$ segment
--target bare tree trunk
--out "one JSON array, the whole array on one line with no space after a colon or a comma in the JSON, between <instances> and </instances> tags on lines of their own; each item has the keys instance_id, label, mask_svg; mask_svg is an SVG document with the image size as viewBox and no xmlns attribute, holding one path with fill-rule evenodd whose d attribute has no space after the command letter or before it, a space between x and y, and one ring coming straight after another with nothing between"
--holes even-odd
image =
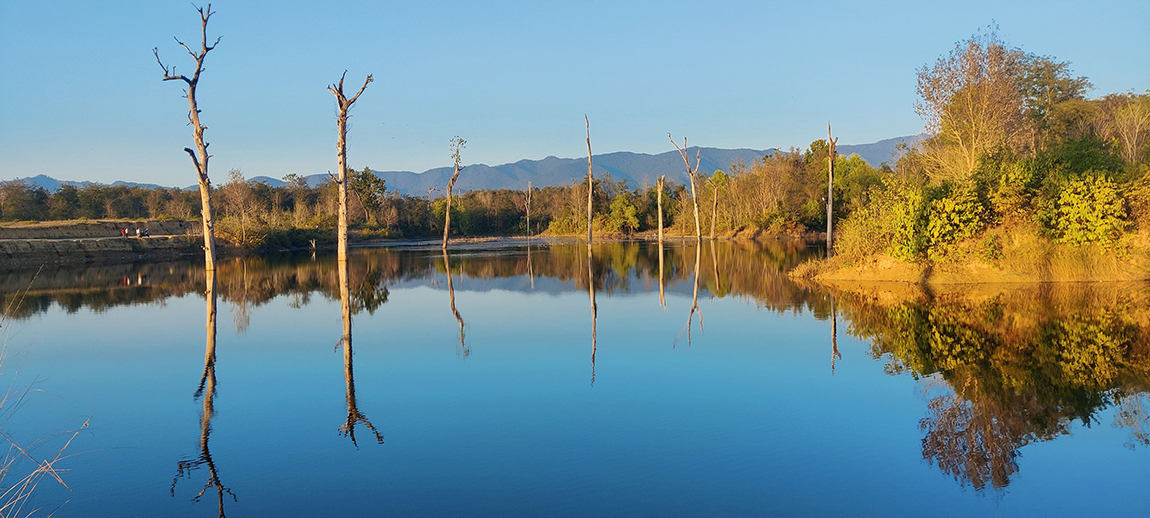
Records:
<instances>
[{"instance_id":1,"label":"bare tree trunk","mask_svg":"<svg viewBox=\"0 0 1150 518\"><path fill-rule=\"evenodd\" d=\"M696 189L696 177L700 164L701 148L697 148L696 164L694 169L691 168L686 151L687 147L687 141L684 137L684 146L680 148L669 133L668 136L672 143L680 153L686 166L688 175L693 206L693 210L697 241L701 241L701 228L698 203Z\"/></svg>"},{"instance_id":2,"label":"bare tree trunk","mask_svg":"<svg viewBox=\"0 0 1150 518\"><path fill-rule=\"evenodd\" d=\"M714 185L712 186L713 198L713 203L711 223L710 234L710 239L713 240L715 239L716 227L717 209L717 205L719 192L719 187Z\"/></svg>"},{"instance_id":3,"label":"bare tree trunk","mask_svg":"<svg viewBox=\"0 0 1150 518\"><path fill-rule=\"evenodd\" d=\"M660 176L657 181L657 204L658 210L657 214L658 220L658 238L661 249L662 247L664 233L663 228L664 224L662 203L664 186L665 176Z\"/></svg>"},{"instance_id":4,"label":"bare tree trunk","mask_svg":"<svg viewBox=\"0 0 1150 518\"><path fill-rule=\"evenodd\" d=\"M211 157L207 152L209 144L204 141L204 132L207 128L202 125L199 116L200 112L196 97L196 92L205 57L219 43L220 37L211 45L207 44L206 28L211 14L211 3L205 8L197 7L201 20L201 49L196 53L176 38L177 43L191 55L197 65L191 78L184 75L175 75L174 71L163 64L158 55L158 48L153 49L157 62L164 71L163 81L180 80L186 82L185 96L189 103L189 123L193 128L193 136L197 149L183 148L192 160L196 170L201 201L201 212L204 238L205 266L207 270L214 270L216 254L210 180L208 174L208 162Z\"/></svg>"},{"instance_id":5,"label":"bare tree trunk","mask_svg":"<svg viewBox=\"0 0 1150 518\"><path fill-rule=\"evenodd\" d=\"M659 269L659 279L660 303L666 312L666 305L664 281L664 254L663 231L663 218L662 201L665 178L665 176L660 176L657 181L657 204L658 210L657 214L658 222Z\"/></svg>"},{"instance_id":6,"label":"bare tree trunk","mask_svg":"<svg viewBox=\"0 0 1150 518\"><path fill-rule=\"evenodd\" d=\"M447 185L446 194L446 203L444 231L442 245L442 249L446 252L449 236L452 196L452 189L459 175L461 159L460 154L460 149L467 143L457 135L450 140L450 146L454 163L454 171Z\"/></svg>"},{"instance_id":7,"label":"bare tree trunk","mask_svg":"<svg viewBox=\"0 0 1150 518\"><path fill-rule=\"evenodd\" d=\"M587 135L586 140L588 155L588 170L587 185L588 189L587 208L587 241L590 248L592 241L592 222L593 200L593 184L592 161L592 156L589 132L589 120L585 114L585 119Z\"/></svg>"},{"instance_id":8,"label":"bare tree trunk","mask_svg":"<svg viewBox=\"0 0 1150 518\"><path fill-rule=\"evenodd\" d=\"M373 79L372 74L367 76L363 85L355 95L349 99L345 95L343 89L344 79L346 75L346 70L338 83L327 88L336 97L338 110L337 121L337 149L338 177L334 179L338 186L339 192L338 224L337 237L338 244L337 253L338 261L342 262L347 260L348 202L346 139L348 113L351 107Z\"/></svg>"},{"instance_id":9,"label":"bare tree trunk","mask_svg":"<svg viewBox=\"0 0 1150 518\"><path fill-rule=\"evenodd\" d=\"M355 425L362 422L375 437L378 444L383 444L383 438L367 417L358 410L354 380L354 374L352 340L352 327L350 297L349 266L347 260L339 261L337 266L339 278L343 327L343 336L341 342L343 349L346 390L347 418L344 424L340 426L339 433L350 438L353 444L358 447L355 436Z\"/></svg>"},{"instance_id":10,"label":"bare tree trunk","mask_svg":"<svg viewBox=\"0 0 1150 518\"><path fill-rule=\"evenodd\" d=\"M827 141L829 146L828 171L827 215L827 228L826 235L827 257L828 259L833 256L833 192L835 149L838 138L831 139L831 125L828 121L828 137Z\"/></svg>"},{"instance_id":11,"label":"bare tree trunk","mask_svg":"<svg viewBox=\"0 0 1150 518\"><path fill-rule=\"evenodd\" d=\"M532 234L531 232L530 219L532 196L532 182L529 181L525 195L526 228L526 234L529 239Z\"/></svg>"}]
</instances>

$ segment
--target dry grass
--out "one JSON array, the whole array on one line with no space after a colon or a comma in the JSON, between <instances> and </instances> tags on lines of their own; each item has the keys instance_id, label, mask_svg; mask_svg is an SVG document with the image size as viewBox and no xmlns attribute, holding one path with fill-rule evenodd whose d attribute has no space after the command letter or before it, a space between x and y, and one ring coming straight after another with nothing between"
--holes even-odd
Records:
<instances>
[{"instance_id":1,"label":"dry grass","mask_svg":"<svg viewBox=\"0 0 1150 518\"><path fill-rule=\"evenodd\" d=\"M24 446L5 431L8 423L24 403L32 387L16 389L14 381L0 400L0 442L7 443L7 452L0 459L0 518L28 517L40 514L43 508L33 506L32 497L43 481L50 478L71 491L60 474L67 470L58 466L62 461L76 455L65 453L77 436L89 426L90 418L82 423L78 429L55 433ZM35 275L26 290L11 301L0 316L0 366L3 360L12 332L8 316L14 313L35 281ZM49 457L38 457L33 453L38 447L61 437L66 437L62 445ZM19 480L9 483L11 479L18 476Z\"/></svg>"}]
</instances>

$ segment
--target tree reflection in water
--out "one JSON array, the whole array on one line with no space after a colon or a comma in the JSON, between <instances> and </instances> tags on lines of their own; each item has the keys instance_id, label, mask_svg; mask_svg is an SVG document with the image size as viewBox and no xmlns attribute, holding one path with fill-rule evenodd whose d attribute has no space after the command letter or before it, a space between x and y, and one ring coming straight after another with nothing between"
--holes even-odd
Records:
<instances>
[{"instance_id":1,"label":"tree reflection in water","mask_svg":"<svg viewBox=\"0 0 1150 518\"><path fill-rule=\"evenodd\" d=\"M305 255L221 260L213 277L187 262L44 269L14 319L26 318L58 306L64 312L103 311L116 306L156 303L208 287L208 347L199 397L203 397L200 456L179 464L179 476L207 464L210 478L204 490L214 489L221 502L225 492L207 450L215 391L215 298L253 309L240 311L243 320L259 318L255 309L281 295L300 308L316 297L340 301L345 320L344 361L349 413L340 431L350 436L354 426L368 423L355 404L350 317L363 311L371 313L387 302L389 283L423 283L443 270L503 289L527 291L533 278L549 290L586 291L591 305L592 381L595 377L598 296L639 290L639 280L659 276L660 305L667 296L692 299L686 334L690 338L699 297L736 298L775 313L806 313L831 323L831 373L839 367L838 320L842 317L845 332L868 342L871 357L883 360L889 374L907 374L921 380L925 388L921 451L924 458L960 483L978 488L1004 488L1021 469L1019 451L1028 444L1052 440L1070 432L1074 424L1106 421L1128 432L1127 447L1150 447L1150 295L1145 285L965 287L924 292L905 285L872 290L858 285L845 292L798 284L786 278L785 270L821 251L798 242L714 242L708 255L695 243L652 244L611 242L595 244L551 242L530 252L470 254L463 260L421 250L379 249L356 250L342 270L333 257ZM6 304L28 284L33 271L0 275L0 301ZM453 299L454 283L447 284L449 303ZM461 317L460 347L465 346Z\"/></svg>"},{"instance_id":2,"label":"tree reflection in water","mask_svg":"<svg viewBox=\"0 0 1150 518\"><path fill-rule=\"evenodd\" d=\"M921 421L923 457L959 482L977 488L1005 488L1019 469L1019 449L1030 443L1048 441L1070 433L1074 421L1090 427L1104 410L1115 409L1115 426L1131 429L1128 446L1147 445L1145 405L1150 369L1150 299L1145 286L1066 286L1013 287L997 293L961 294L896 298L845 294L851 334L872 341L871 356L886 359L887 373L907 373L924 380L928 414Z\"/></svg>"},{"instance_id":3,"label":"tree reflection in water","mask_svg":"<svg viewBox=\"0 0 1150 518\"><path fill-rule=\"evenodd\" d=\"M587 272L589 299L590 302L592 331L591 338L591 386L593 386L595 381L595 365L597 342L597 308L595 292L594 257L592 247L590 243L587 244Z\"/></svg>"},{"instance_id":4,"label":"tree reflection in water","mask_svg":"<svg viewBox=\"0 0 1150 518\"><path fill-rule=\"evenodd\" d=\"M444 267L447 278L450 307L452 313L458 324L459 330L459 339L460 349L459 354L464 358L469 357L470 351L465 342L465 330L464 322L455 304L455 291L453 286L452 275L450 264L448 251L445 247L443 250L443 257Z\"/></svg>"},{"instance_id":5,"label":"tree reflection in water","mask_svg":"<svg viewBox=\"0 0 1150 518\"><path fill-rule=\"evenodd\" d=\"M350 286L350 275L348 261L338 261L338 269L342 318L343 324L343 335L340 341L343 349L344 365L344 374L346 385L347 418L344 424L340 426L339 431L341 435L349 437L354 446L358 447L355 435L355 426L362 422L374 436L378 444L383 444L383 436L377 430L368 418L359 411L357 404L354 377L352 338L352 322L351 318L353 309ZM361 300L368 300L379 304L365 306L372 311L386 300L386 295L380 296L374 294L377 290L371 289L379 285L371 281L372 277L368 275L358 292ZM365 296L366 291L372 293Z\"/></svg>"},{"instance_id":6,"label":"tree reflection in water","mask_svg":"<svg viewBox=\"0 0 1150 518\"><path fill-rule=\"evenodd\" d=\"M695 249L694 280L692 294L692 304L687 322L683 329L676 338L673 347L683 335L685 333L687 337L688 345L691 345L691 334L694 317L697 313L699 317L700 331L704 333L703 324L703 317L701 311L698 306L699 278L701 259L701 243L697 243Z\"/></svg>"},{"instance_id":7,"label":"tree reflection in water","mask_svg":"<svg viewBox=\"0 0 1150 518\"><path fill-rule=\"evenodd\" d=\"M193 471L203 466L207 466L209 474L207 481L193 500L198 502L209 489L214 489L217 495L219 517L224 518L224 492L236 499L229 488L225 487L220 480L216 466L212 458L209 447L209 439L211 432L211 420L215 412L214 399L216 387L215 363L217 299L215 270L206 270L206 347L203 373L194 398L202 398L203 406L200 418L201 433L199 442L200 452L196 458L177 461L177 473L173 480L170 491L173 498L178 480L182 477L190 477Z\"/></svg>"}]
</instances>

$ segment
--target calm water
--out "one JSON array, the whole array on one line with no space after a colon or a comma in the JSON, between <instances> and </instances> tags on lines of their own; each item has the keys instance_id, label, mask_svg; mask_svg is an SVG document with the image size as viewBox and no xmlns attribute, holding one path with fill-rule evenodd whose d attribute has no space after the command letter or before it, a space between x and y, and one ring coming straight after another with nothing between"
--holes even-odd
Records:
<instances>
[{"instance_id":1,"label":"calm water","mask_svg":"<svg viewBox=\"0 0 1150 518\"><path fill-rule=\"evenodd\" d=\"M538 242L534 245L462 245L445 260L437 246L355 250L343 283L335 258L309 255L228 260L211 280L191 263L173 262L0 274L0 291L7 306L31 283L31 291L3 326L9 338L2 374L13 390L34 387L0 429L23 445L47 437L34 453L52 457L62 438L51 435L92 421L67 450L80 455L61 461L69 491L49 479L33 499L64 516L428 516L485 515L513 516L922 515L1145 516L1150 513L1150 383L1150 292L1142 285L991 287L929 294L905 286L837 293L790 283L780 271L818 251L797 245L669 244L664 254L661 304L659 247L651 244L598 244L589 262L586 246Z\"/></svg>"}]
</instances>

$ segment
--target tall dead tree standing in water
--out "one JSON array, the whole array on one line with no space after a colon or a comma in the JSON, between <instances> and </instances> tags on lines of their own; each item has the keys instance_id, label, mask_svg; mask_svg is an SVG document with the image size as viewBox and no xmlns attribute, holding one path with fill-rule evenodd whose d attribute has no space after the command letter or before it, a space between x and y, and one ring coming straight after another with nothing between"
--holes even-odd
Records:
<instances>
[{"instance_id":1,"label":"tall dead tree standing in water","mask_svg":"<svg viewBox=\"0 0 1150 518\"><path fill-rule=\"evenodd\" d=\"M831 126L828 121L828 135L827 142L829 147L828 168L827 218L826 244L827 248L827 259L833 256L833 191L835 150L838 138L831 139Z\"/></svg>"},{"instance_id":2,"label":"tall dead tree standing in water","mask_svg":"<svg viewBox=\"0 0 1150 518\"><path fill-rule=\"evenodd\" d=\"M585 119L587 135L586 140L588 155L588 173L587 184L588 188L587 211L587 246L589 295L592 317L591 385L593 386L595 379L595 358L597 343L597 307L595 297L595 288L593 262L592 237L593 184L592 161L592 155L589 132L589 120L585 114Z\"/></svg>"},{"instance_id":3,"label":"tall dead tree standing in water","mask_svg":"<svg viewBox=\"0 0 1150 518\"><path fill-rule=\"evenodd\" d=\"M337 256L339 262L345 262L347 258L348 206L348 201L346 137L349 110L373 79L371 73L367 76L363 85L356 94L349 99L345 96L343 88L346 72L345 70L338 83L326 88L336 97L338 110L337 121L337 150L338 176L332 179L337 183L339 192L338 225L337 237L338 243Z\"/></svg>"},{"instance_id":4,"label":"tall dead tree standing in water","mask_svg":"<svg viewBox=\"0 0 1150 518\"><path fill-rule=\"evenodd\" d=\"M589 248L588 250L590 255L590 246L592 242L592 225L593 203L593 187L592 156L589 132L589 120L585 114L586 133L587 132L586 142L588 154L588 169L587 184L588 188L587 209L587 240Z\"/></svg>"},{"instance_id":5,"label":"tall dead tree standing in water","mask_svg":"<svg viewBox=\"0 0 1150 518\"><path fill-rule=\"evenodd\" d=\"M526 217L526 234L529 239L532 235L531 231L530 220L532 199L533 191L532 182L528 181L524 196L524 201Z\"/></svg>"},{"instance_id":6,"label":"tall dead tree standing in water","mask_svg":"<svg viewBox=\"0 0 1150 518\"><path fill-rule=\"evenodd\" d=\"M461 170L461 159L460 150L467 142L458 136L454 136L450 141L449 145L454 165L454 171L448 182L446 190L446 203L444 231L442 245L443 250L447 249L450 225L452 196L452 190Z\"/></svg>"},{"instance_id":7,"label":"tall dead tree standing in water","mask_svg":"<svg viewBox=\"0 0 1150 518\"><path fill-rule=\"evenodd\" d=\"M696 191L696 180L700 164L701 148L697 148L696 165L692 170L687 153L687 140L684 136L684 146L680 148L669 132L668 136L675 148L679 151L687 169L693 206L693 210L697 241L701 241L701 228L698 203Z\"/></svg>"},{"instance_id":8,"label":"tall dead tree standing in water","mask_svg":"<svg viewBox=\"0 0 1150 518\"><path fill-rule=\"evenodd\" d=\"M184 94L189 103L189 123L192 127L196 149L184 148L192 160L197 174L201 203L205 258L205 265L208 270L214 270L216 254L210 180L208 174L208 162L211 157L207 152L208 144L204 139L204 132L207 128L201 124L196 94L206 55L219 43L220 37L211 45L207 44L206 28L211 14L211 3L205 7L196 7L201 19L201 48L195 52L177 38L176 42L188 52L195 62L195 69L191 77L176 74L174 66L170 68L162 63L158 55L158 47L153 49L157 62L164 71L163 81L180 80L186 83Z\"/></svg>"}]
</instances>

